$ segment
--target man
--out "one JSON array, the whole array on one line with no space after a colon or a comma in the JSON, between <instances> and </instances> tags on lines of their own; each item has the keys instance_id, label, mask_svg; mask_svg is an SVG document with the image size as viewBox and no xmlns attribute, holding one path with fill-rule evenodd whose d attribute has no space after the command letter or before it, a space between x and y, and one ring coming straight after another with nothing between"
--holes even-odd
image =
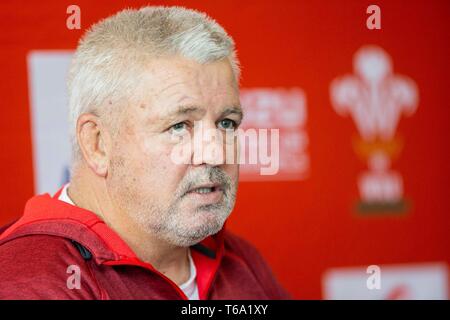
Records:
<instances>
[{"instance_id":1,"label":"man","mask_svg":"<svg viewBox=\"0 0 450 320\"><path fill-rule=\"evenodd\" d=\"M264 260L250 244L225 230L224 224L234 206L238 179L238 161L228 162L219 150L237 150L237 139L223 141L238 128L243 113L239 99L239 68L233 41L217 23L202 13L177 7L148 7L138 10L125 10L94 25L79 44L70 69L68 83L73 160L71 181L53 196L47 194L34 197L27 202L23 217L0 235L0 298L41 299L283 299L289 297L276 280ZM212 131L218 139L203 139L203 133L197 133L199 125L203 132Z\"/></svg>"}]
</instances>

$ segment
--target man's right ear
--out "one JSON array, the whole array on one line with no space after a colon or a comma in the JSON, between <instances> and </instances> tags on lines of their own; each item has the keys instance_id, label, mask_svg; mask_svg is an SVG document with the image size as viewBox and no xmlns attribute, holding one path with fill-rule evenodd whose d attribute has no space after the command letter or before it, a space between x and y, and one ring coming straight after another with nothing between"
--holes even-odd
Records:
<instances>
[{"instance_id":1,"label":"man's right ear","mask_svg":"<svg viewBox=\"0 0 450 320\"><path fill-rule=\"evenodd\" d=\"M109 136L106 127L102 125L99 116L89 113L84 113L78 117L76 130L78 143L84 159L89 167L99 176L103 177L107 176L109 159L108 150Z\"/></svg>"}]
</instances>

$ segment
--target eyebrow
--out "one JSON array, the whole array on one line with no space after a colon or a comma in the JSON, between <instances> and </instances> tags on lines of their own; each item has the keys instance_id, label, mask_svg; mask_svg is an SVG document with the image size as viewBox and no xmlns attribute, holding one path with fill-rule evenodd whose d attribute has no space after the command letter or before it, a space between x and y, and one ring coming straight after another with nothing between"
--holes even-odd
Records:
<instances>
[{"instance_id":1,"label":"eyebrow","mask_svg":"<svg viewBox=\"0 0 450 320\"><path fill-rule=\"evenodd\" d=\"M165 115L166 118L173 118L184 115L194 113L204 113L205 111L204 109L197 106L189 105L181 105L174 108L174 110L169 112L166 114Z\"/></svg>"},{"instance_id":2,"label":"eyebrow","mask_svg":"<svg viewBox=\"0 0 450 320\"><path fill-rule=\"evenodd\" d=\"M177 107L172 111L166 114L165 117L169 118L173 118L184 115L194 113L205 113L206 111L205 109L194 105L181 105ZM233 107L228 107L224 110L221 112L220 116L221 118L226 116L230 114L237 114L239 117L241 121L243 117L243 112L241 107L239 106L231 106Z\"/></svg>"},{"instance_id":3,"label":"eyebrow","mask_svg":"<svg viewBox=\"0 0 450 320\"><path fill-rule=\"evenodd\" d=\"M229 107L222 111L221 115L220 116L221 118L226 116L230 114L237 114L239 117L241 122L242 120L244 115L241 107L239 106L232 106L234 107Z\"/></svg>"}]
</instances>

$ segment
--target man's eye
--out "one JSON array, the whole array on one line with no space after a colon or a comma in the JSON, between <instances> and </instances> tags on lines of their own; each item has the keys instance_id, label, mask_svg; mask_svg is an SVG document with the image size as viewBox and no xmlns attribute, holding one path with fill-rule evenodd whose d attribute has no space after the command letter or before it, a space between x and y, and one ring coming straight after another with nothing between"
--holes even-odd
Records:
<instances>
[{"instance_id":1,"label":"man's eye","mask_svg":"<svg viewBox=\"0 0 450 320\"><path fill-rule=\"evenodd\" d=\"M219 122L219 126L221 129L228 130L232 130L236 129L237 124L236 123L236 122L230 119L224 119Z\"/></svg>"},{"instance_id":2,"label":"man's eye","mask_svg":"<svg viewBox=\"0 0 450 320\"><path fill-rule=\"evenodd\" d=\"M187 124L185 122L181 122L176 124L171 127L170 126L170 131L174 133L179 133L177 134L184 132L187 128Z\"/></svg>"}]
</instances>

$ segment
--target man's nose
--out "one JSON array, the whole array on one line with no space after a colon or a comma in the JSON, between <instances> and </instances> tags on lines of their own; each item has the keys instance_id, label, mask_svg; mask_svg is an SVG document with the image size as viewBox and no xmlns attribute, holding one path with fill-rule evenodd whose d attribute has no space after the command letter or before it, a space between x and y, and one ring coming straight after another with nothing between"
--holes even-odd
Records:
<instances>
[{"instance_id":1,"label":"man's nose","mask_svg":"<svg viewBox=\"0 0 450 320\"><path fill-rule=\"evenodd\" d=\"M214 123L200 121L194 124L193 150L192 159L192 165L198 165L207 164L215 166L221 165L225 163L224 136L225 138L223 131L218 129Z\"/></svg>"}]
</instances>

